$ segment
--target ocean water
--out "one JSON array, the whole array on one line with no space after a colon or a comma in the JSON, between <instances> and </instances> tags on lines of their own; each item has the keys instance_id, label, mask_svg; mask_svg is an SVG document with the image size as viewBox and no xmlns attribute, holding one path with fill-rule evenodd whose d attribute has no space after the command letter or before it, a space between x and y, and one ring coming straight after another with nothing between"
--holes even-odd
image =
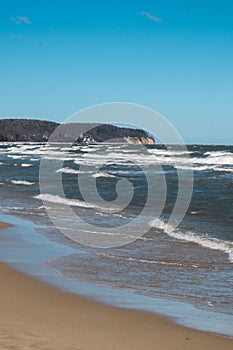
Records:
<instances>
[{"instance_id":1,"label":"ocean water","mask_svg":"<svg viewBox=\"0 0 233 350\"><path fill-rule=\"evenodd\" d=\"M125 291L140 295L190 303L201 310L233 315L233 146L205 146L195 145L187 146L187 151L177 146L164 147L160 145L141 147L123 144L113 144L65 147L60 145L3 143L0 146L0 184L1 212L25 218L44 227L37 233L47 236L50 240L73 248L73 254L49 259L46 263L47 267L60 274L86 284ZM183 221L176 227L167 223L174 207L179 189L178 170L185 174L192 169L194 176L192 198ZM163 207L159 216L151 210L142 215L149 196L148 179L154 176L158 180L157 191L166 198L157 201ZM81 219L80 225L74 224L63 208L70 207L73 214ZM68 229L78 231L78 242L64 235ZM50 166L46 174L40 174L41 159L45 159ZM115 239L115 245L108 248L99 248L96 241L106 247L111 234ZM59 227L54 226L53 212L60 209L64 212L58 216ZM119 195L117 186L122 179L127 181ZM61 179L63 194L57 187L54 177ZM131 193L130 200L117 201L118 195L127 196ZM131 232L129 224L135 220L137 224ZM88 236L89 246L80 244ZM97 193L100 197L96 204L92 203ZM40 186L41 180L45 183L42 194ZM85 195L80 185L80 180L84 183ZM124 190L130 182L131 191ZM141 233L145 228L145 219L147 231L142 236ZM123 203L127 203L124 208L119 208ZM92 190L95 183L97 191ZM88 223L89 231L85 228Z\"/></svg>"}]
</instances>

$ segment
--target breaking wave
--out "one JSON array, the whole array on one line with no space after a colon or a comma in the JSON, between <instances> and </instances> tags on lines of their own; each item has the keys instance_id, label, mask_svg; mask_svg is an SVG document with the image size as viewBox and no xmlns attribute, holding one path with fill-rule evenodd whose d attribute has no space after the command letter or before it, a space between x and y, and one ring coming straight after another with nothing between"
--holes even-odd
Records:
<instances>
[{"instance_id":1,"label":"breaking wave","mask_svg":"<svg viewBox=\"0 0 233 350\"><path fill-rule=\"evenodd\" d=\"M11 183L17 185L23 185L30 186L35 184L35 182L24 181L16 180L11 180Z\"/></svg>"},{"instance_id":2,"label":"breaking wave","mask_svg":"<svg viewBox=\"0 0 233 350\"><path fill-rule=\"evenodd\" d=\"M164 232L169 236L179 240L185 241L191 243L195 243L201 245L202 247L214 250L219 250L229 255L229 259L233 264L233 242L223 240L204 236L200 236L194 233L195 232L187 231L183 232L177 229L174 229L172 225L168 224L162 220L160 219L150 220L150 226L161 230Z\"/></svg>"},{"instance_id":3,"label":"breaking wave","mask_svg":"<svg viewBox=\"0 0 233 350\"><path fill-rule=\"evenodd\" d=\"M82 208L91 209L103 210L106 211L106 209L96 205L95 204L82 201L75 199L70 199L58 196L59 195L44 194L40 194L38 195L33 197L33 198L41 200L47 202L59 204L63 204L65 205L78 207ZM107 207L107 211L111 212L112 211L114 212L118 209L115 207L111 208L110 206L108 209Z\"/></svg>"}]
</instances>

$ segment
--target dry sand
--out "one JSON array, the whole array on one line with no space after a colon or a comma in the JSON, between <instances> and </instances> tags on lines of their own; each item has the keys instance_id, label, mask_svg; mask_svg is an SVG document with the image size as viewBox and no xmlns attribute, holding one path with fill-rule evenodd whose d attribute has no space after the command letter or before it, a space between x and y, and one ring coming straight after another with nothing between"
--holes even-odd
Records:
<instances>
[{"instance_id":1,"label":"dry sand","mask_svg":"<svg viewBox=\"0 0 233 350\"><path fill-rule=\"evenodd\" d=\"M112 307L71 294L62 292L55 288L15 270L0 262L0 350L28 349L79 350L122 350L127 349L138 350L147 349L170 350L193 349L216 350L233 349L233 339L193 330L172 323L169 319L149 313Z\"/></svg>"}]
</instances>

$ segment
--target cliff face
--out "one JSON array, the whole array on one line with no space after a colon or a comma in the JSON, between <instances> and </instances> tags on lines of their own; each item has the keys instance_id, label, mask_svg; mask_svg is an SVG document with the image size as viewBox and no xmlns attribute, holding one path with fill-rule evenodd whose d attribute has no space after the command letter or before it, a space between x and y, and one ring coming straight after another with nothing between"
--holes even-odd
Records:
<instances>
[{"instance_id":1,"label":"cliff face","mask_svg":"<svg viewBox=\"0 0 233 350\"><path fill-rule=\"evenodd\" d=\"M129 137L125 137L126 142L130 144L151 144L151 145L155 144L155 140L151 137L149 136L139 137L135 137L127 136Z\"/></svg>"},{"instance_id":2,"label":"cliff face","mask_svg":"<svg viewBox=\"0 0 233 350\"><path fill-rule=\"evenodd\" d=\"M102 124L100 125L92 123L86 123L60 124L53 122L39 120L19 119L2 119L0 122L0 141L15 142L46 142L52 134L54 135L52 141L57 142L66 142L74 141L79 142L125 142L137 144L154 144L155 142L153 138L145 131L140 129L124 128L109 124ZM52 133L56 130L56 133Z\"/></svg>"}]
</instances>

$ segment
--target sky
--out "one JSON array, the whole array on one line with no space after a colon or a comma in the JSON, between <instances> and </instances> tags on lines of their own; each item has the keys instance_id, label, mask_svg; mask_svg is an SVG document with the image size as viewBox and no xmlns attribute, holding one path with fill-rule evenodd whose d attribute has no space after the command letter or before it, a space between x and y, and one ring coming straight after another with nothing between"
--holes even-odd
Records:
<instances>
[{"instance_id":1,"label":"sky","mask_svg":"<svg viewBox=\"0 0 233 350\"><path fill-rule=\"evenodd\" d=\"M97 104L120 101L141 104L154 109L167 118L177 129L186 143L233 144L233 0L96 0L39 0L0 0L0 118L36 118L62 122L68 117L81 109Z\"/></svg>"}]
</instances>

